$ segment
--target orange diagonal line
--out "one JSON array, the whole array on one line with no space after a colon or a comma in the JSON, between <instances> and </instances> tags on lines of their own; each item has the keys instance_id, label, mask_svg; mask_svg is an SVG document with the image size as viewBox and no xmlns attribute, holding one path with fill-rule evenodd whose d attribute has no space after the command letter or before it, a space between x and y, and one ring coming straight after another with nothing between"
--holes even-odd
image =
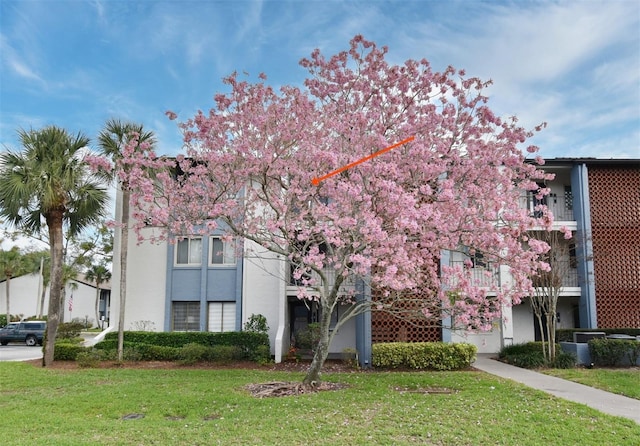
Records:
<instances>
[{"instance_id":1,"label":"orange diagonal line","mask_svg":"<svg viewBox=\"0 0 640 446\"><path fill-rule=\"evenodd\" d=\"M342 167L328 173L321 177L313 178L311 183L317 187L320 183L320 182L329 178L337 174L356 166L357 165L372 159L399 146L411 141L416 138L412 136L397 143L380 150L370 155L348 164Z\"/></svg>"}]
</instances>

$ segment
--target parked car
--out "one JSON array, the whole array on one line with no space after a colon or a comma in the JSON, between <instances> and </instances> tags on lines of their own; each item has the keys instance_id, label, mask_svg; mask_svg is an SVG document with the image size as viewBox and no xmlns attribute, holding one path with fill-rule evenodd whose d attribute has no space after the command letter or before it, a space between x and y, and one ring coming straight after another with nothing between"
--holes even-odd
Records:
<instances>
[{"instance_id":1,"label":"parked car","mask_svg":"<svg viewBox=\"0 0 640 446\"><path fill-rule=\"evenodd\" d=\"M26 321L10 323L1 329L0 330L0 345L6 345L10 342L23 342L28 346L43 345L43 339L46 328L46 321L35 321Z\"/></svg>"}]
</instances>

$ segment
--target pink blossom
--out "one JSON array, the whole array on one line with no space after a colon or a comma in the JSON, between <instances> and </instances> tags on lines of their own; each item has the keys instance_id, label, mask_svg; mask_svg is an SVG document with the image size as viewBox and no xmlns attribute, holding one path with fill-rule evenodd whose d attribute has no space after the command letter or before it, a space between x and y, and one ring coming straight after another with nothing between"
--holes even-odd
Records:
<instances>
[{"instance_id":1,"label":"pink blossom","mask_svg":"<svg viewBox=\"0 0 640 446\"><path fill-rule=\"evenodd\" d=\"M516 118L499 119L489 107L484 82L452 67L435 73L426 60L410 60L399 66L386 61L387 49L356 35L348 49L328 57L317 50L299 63L309 72L301 87L287 86L275 89L265 84L263 75L255 84L233 74L225 79L226 92L215 94L213 108L181 123L186 151L176 159L159 158L145 148L127 150L121 168L131 188L132 204L167 234L187 234L195 228L211 228L210 221L238 240L247 239L297 264L294 276L305 284L298 289L300 299L316 300L329 313L347 295L338 284L345 278L356 278L378 291L373 303L358 303L361 312L373 305L391 312L405 296L421 296L426 315L450 316L467 327L488 330L503 305L520 302L531 290L531 276L545 265L540 258L549 247L530 239L525 243L526 232L535 227L550 228L553 220L541 206L542 218L534 218L520 204L527 190L543 196L549 191L537 185L549 177L526 159L524 152L537 153L537 146L522 147L535 132L520 127ZM474 278L470 259L465 266L440 265L442 253L465 246L484 256L494 268L508 267L514 280L508 287L491 282L489 274ZM314 185L312 180L413 135L413 141ZM169 119L177 119L174 112L166 112Z\"/></svg>"}]
</instances>

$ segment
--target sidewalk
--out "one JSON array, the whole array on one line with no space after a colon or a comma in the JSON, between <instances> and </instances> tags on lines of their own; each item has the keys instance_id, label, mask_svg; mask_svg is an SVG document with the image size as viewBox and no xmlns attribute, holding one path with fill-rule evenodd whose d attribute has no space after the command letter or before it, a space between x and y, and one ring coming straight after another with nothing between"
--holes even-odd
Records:
<instances>
[{"instance_id":1,"label":"sidewalk","mask_svg":"<svg viewBox=\"0 0 640 446\"><path fill-rule=\"evenodd\" d=\"M640 400L633 399L555 377L546 375L529 370L512 366L490 358L496 355L488 354L478 354L477 360L471 365L475 368L484 372L521 383L529 387L543 391L563 399L583 404L607 414L627 418L640 424Z\"/></svg>"}]
</instances>

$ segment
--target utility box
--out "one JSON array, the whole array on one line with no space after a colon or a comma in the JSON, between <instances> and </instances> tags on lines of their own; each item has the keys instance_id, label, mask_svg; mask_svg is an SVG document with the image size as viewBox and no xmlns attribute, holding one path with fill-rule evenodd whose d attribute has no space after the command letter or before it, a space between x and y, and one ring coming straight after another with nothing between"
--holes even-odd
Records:
<instances>
[{"instance_id":1,"label":"utility box","mask_svg":"<svg viewBox=\"0 0 640 446\"><path fill-rule=\"evenodd\" d=\"M607 337L605 332L573 332L573 339L575 343L586 343L592 339L603 338Z\"/></svg>"}]
</instances>

